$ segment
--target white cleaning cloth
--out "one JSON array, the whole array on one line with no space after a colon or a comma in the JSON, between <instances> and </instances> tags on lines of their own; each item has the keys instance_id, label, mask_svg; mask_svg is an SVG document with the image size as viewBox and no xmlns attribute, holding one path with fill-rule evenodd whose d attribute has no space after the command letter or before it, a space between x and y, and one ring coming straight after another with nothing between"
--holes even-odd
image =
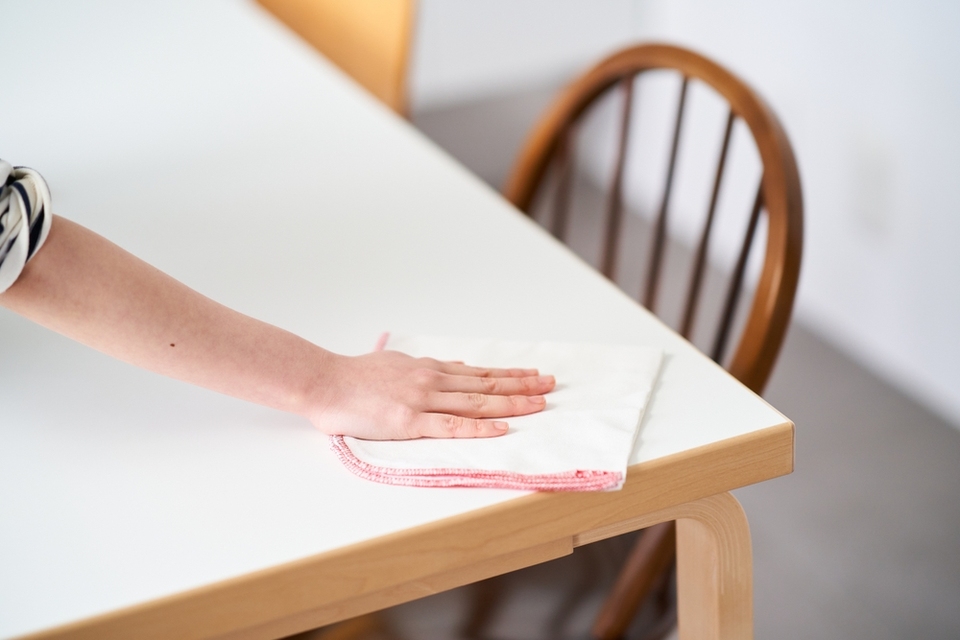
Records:
<instances>
[{"instance_id":1,"label":"white cleaning cloth","mask_svg":"<svg viewBox=\"0 0 960 640\"><path fill-rule=\"evenodd\" d=\"M427 356L442 360L459 360L475 366L538 368L542 374L553 374L558 382L555 390L547 396L546 409L537 414L507 419L510 427L504 436L479 439L423 439L400 441L373 441L341 436L332 436L331 445L346 467L357 475L378 482L411 486L436 487L464 486L559 491L585 491L621 488L644 409L649 399L661 365L662 351L658 348L543 342L517 342L494 340L391 336L385 347L419 357Z\"/></svg>"}]
</instances>

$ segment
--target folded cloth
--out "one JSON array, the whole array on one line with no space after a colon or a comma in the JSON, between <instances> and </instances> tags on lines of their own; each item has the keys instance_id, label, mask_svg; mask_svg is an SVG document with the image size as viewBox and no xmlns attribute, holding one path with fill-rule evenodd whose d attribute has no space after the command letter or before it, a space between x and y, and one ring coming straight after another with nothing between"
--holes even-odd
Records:
<instances>
[{"instance_id":1,"label":"folded cloth","mask_svg":"<svg viewBox=\"0 0 960 640\"><path fill-rule=\"evenodd\" d=\"M638 433L640 420L659 372L662 356L660 348L543 342L531 343L491 340L390 336L386 348L421 357L462 361L479 366L538 368L542 373L556 376L557 388L547 396L547 406L541 413L508 419L510 427L504 436L478 439L423 439L400 441L373 441L333 435L330 445L346 467L360 477L387 484L424 487L478 487L552 491L593 491L619 489L624 482L627 464Z\"/></svg>"}]
</instances>

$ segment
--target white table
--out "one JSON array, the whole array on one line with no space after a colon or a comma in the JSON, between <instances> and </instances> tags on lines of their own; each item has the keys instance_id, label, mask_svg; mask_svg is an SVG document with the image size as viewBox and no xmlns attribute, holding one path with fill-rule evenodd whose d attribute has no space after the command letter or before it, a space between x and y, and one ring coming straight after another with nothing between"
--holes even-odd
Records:
<instances>
[{"instance_id":1,"label":"white table","mask_svg":"<svg viewBox=\"0 0 960 640\"><path fill-rule=\"evenodd\" d=\"M388 112L252 4L223 0L209 3L9 3L2 6L6 29L0 52L8 65L0 98L0 151L5 159L38 168L52 185L56 212L87 225L206 295L342 353L364 353L383 330L411 333L660 345L668 355L622 492L588 495L528 494L497 490L428 490L375 485L348 474L328 449L326 438L300 419L201 390L117 362L0 310L0 637L277 637L570 553L574 546L672 518L679 520L681 634L691 638L750 633L750 549L745 517L728 490L792 471L793 425L568 252L400 119Z\"/></svg>"}]
</instances>

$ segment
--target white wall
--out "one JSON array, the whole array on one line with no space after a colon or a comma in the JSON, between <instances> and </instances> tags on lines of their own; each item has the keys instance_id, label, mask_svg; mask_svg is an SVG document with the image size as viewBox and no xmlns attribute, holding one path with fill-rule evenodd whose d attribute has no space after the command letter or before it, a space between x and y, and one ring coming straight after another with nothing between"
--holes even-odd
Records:
<instances>
[{"instance_id":1,"label":"white wall","mask_svg":"<svg viewBox=\"0 0 960 640\"><path fill-rule=\"evenodd\" d=\"M634 39L638 7L635 0L419 0L411 79L411 95L414 109L430 108L523 88L531 83L540 86L565 79L608 52Z\"/></svg>"},{"instance_id":2,"label":"white wall","mask_svg":"<svg viewBox=\"0 0 960 640\"><path fill-rule=\"evenodd\" d=\"M587 65L591 59L634 38L668 40L694 48L732 68L765 96L784 122L798 155L806 204L807 236L797 312L800 321L960 426L960 36L960 3L933 1L871 3L863 2L735 0L719 3L702 0L493 0L422 0L413 85L414 105L438 105L543 83Z\"/></svg>"}]
</instances>

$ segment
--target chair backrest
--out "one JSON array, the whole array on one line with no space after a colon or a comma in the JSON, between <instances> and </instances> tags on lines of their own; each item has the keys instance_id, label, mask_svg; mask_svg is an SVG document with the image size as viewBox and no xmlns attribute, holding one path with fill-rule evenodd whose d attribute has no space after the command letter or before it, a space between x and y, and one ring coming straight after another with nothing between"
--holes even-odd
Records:
<instances>
[{"instance_id":1,"label":"chair backrest","mask_svg":"<svg viewBox=\"0 0 960 640\"><path fill-rule=\"evenodd\" d=\"M415 0L258 0L258 2L383 102L400 114L406 115L407 107L406 79L410 45L414 20Z\"/></svg>"},{"instance_id":2,"label":"chair backrest","mask_svg":"<svg viewBox=\"0 0 960 640\"><path fill-rule=\"evenodd\" d=\"M552 166L556 191L553 198L552 232L560 239L565 239L571 187L573 134L590 108L611 91L621 90L623 98L610 193L607 199L600 268L607 277L613 277L623 219L623 183L630 136L631 115L635 110L635 79L652 70L673 70L682 78L660 202L653 221L645 284L640 300L650 311L656 311L679 144L690 83L697 80L711 87L729 106L710 201L696 247L679 331L689 339L701 297L714 218L736 119L742 119L754 139L763 169L739 251L730 276L709 355L718 362L727 361L727 369L750 389L761 392L772 370L789 322L799 274L803 231L801 185L793 152L781 125L762 99L738 78L719 65L689 50L660 43L630 47L609 57L569 85L539 121L525 143L503 192L506 198L530 216ZM761 211L767 214L766 252L751 305L734 351L729 358L725 357L744 280L750 249L754 243Z\"/></svg>"}]
</instances>

